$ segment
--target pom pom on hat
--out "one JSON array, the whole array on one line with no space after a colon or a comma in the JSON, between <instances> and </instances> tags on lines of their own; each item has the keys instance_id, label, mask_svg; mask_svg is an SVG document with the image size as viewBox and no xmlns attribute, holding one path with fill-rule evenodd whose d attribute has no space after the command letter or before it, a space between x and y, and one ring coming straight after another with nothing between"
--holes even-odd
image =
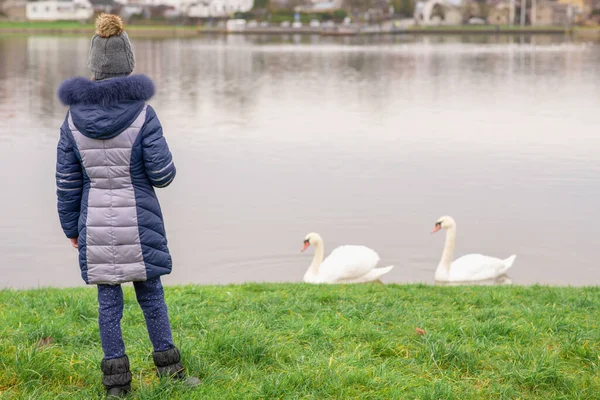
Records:
<instances>
[{"instance_id":1,"label":"pom pom on hat","mask_svg":"<svg viewBox=\"0 0 600 400\"><path fill-rule=\"evenodd\" d=\"M100 80L112 78L120 76L128 76L133 72L135 65L134 51L127 34L123 29L123 22L119 16L110 14L102 13L96 20L96 32L91 41L91 45L88 62L88 66L95 80Z\"/></svg>"},{"instance_id":2,"label":"pom pom on hat","mask_svg":"<svg viewBox=\"0 0 600 400\"><path fill-rule=\"evenodd\" d=\"M119 35L124 31L124 25L122 19L116 15L103 13L98 16L96 20L96 34L101 37L106 38Z\"/></svg>"}]
</instances>

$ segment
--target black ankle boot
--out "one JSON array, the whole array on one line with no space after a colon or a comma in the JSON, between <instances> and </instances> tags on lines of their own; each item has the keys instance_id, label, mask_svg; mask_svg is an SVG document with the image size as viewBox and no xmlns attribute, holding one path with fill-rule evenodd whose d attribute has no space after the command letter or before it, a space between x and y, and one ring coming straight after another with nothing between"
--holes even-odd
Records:
<instances>
[{"instance_id":1,"label":"black ankle boot","mask_svg":"<svg viewBox=\"0 0 600 400\"><path fill-rule=\"evenodd\" d=\"M103 378L103 383L107 391L107 395L110 397L125 397L131 389L131 385L132 375L130 371L130 364L127 355L114 359L102 360L101 365L101 369L104 375Z\"/></svg>"},{"instance_id":2,"label":"black ankle boot","mask_svg":"<svg viewBox=\"0 0 600 400\"><path fill-rule=\"evenodd\" d=\"M174 348L164 351L153 353L153 359L157 369L157 373L159 377L171 377L171 378L184 381L185 385L193 387L201 383L197 377L187 377L185 373L185 368L181 362L179 350L175 347Z\"/></svg>"},{"instance_id":3,"label":"black ankle boot","mask_svg":"<svg viewBox=\"0 0 600 400\"><path fill-rule=\"evenodd\" d=\"M181 379L185 377L184 367L180 359L180 354L178 349L175 346L174 348L164 351L153 353L153 360L157 368L157 373L159 377L170 377L178 379Z\"/></svg>"}]
</instances>

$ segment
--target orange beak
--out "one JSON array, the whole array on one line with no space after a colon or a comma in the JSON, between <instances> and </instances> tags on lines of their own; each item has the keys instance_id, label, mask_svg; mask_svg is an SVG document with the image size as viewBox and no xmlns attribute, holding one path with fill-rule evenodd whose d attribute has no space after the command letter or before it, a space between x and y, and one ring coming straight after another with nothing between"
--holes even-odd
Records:
<instances>
[{"instance_id":1,"label":"orange beak","mask_svg":"<svg viewBox=\"0 0 600 400\"><path fill-rule=\"evenodd\" d=\"M303 248L302 247L301 252L304 252L310 245L311 244L307 241L306 243L305 241Z\"/></svg>"},{"instance_id":2,"label":"orange beak","mask_svg":"<svg viewBox=\"0 0 600 400\"><path fill-rule=\"evenodd\" d=\"M431 234L432 234L440 230L441 229L441 225L436 225L432 231L431 230Z\"/></svg>"}]
</instances>

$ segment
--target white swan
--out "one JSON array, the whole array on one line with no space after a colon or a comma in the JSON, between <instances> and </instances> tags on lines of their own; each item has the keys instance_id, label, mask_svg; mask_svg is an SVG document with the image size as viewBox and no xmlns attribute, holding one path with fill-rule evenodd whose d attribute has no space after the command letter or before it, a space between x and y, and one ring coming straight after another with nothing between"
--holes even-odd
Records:
<instances>
[{"instance_id":1,"label":"white swan","mask_svg":"<svg viewBox=\"0 0 600 400\"><path fill-rule=\"evenodd\" d=\"M456 224L453 218L449 216L443 216L438 219L432 232L433 234L441 229L447 229L445 245L440 262L435 273L435 280L443 282L477 281L496 278L504 274L513 265L516 255L513 255L504 260L479 254L471 254L463 256L452 262L454 252L456 235Z\"/></svg>"},{"instance_id":2,"label":"white swan","mask_svg":"<svg viewBox=\"0 0 600 400\"><path fill-rule=\"evenodd\" d=\"M312 262L304 276L304 281L308 283L358 283L375 281L393 268L393 266L381 268L375 268L380 259L377 253L373 250L364 246L341 246L333 250L331 254L324 261L324 244L320 235L316 233L309 233L305 238L303 247L301 253L311 245L315 246L315 253Z\"/></svg>"}]
</instances>

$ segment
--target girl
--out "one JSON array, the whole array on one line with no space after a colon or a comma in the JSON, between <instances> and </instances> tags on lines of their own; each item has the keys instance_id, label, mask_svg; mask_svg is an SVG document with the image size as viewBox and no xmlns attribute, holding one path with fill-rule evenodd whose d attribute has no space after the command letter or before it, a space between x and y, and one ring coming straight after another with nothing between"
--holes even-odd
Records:
<instances>
[{"instance_id":1,"label":"girl","mask_svg":"<svg viewBox=\"0 0 600 400\"><path fill-rule=\"evenodd\" d=\"M93 79L75 78L65 81L59 88L58 97L70 109L61 128L57 154L56 175L59 217L64 233L78 250L82 277L87 284L97 284L98 290L100 334L104 357L101 363L104 384L109 395L122 396L129 392L132 375L122 336L120 324L123 312L122 283L133 282L137 299L143 311L150 339L154 347L153 359L159 375L185 379L184 369L178 349L174 346L160 276L171 272L172 267L161 210L153 187L166 187L174 180L176 170L159 121L153 109L145 103L154 95L154 82L142 75L130 76L135 66L133 48L118 16L103 14L96 20L96 34L92 40L88 64ZM187 384L199 384L198 378L188 378Z\"/></svg>"}]
</instances>

